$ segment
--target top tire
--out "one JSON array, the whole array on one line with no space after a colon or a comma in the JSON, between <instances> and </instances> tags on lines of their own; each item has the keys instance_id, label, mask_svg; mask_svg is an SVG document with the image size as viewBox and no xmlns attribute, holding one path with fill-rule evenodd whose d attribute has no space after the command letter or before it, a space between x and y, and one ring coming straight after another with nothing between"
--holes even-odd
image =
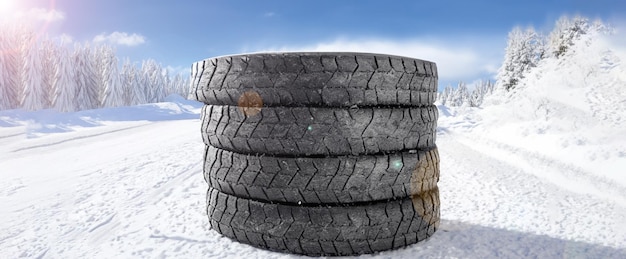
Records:
<instances>
[{"instance_id":1,"label":"top tire","mask_svg":"<svg viewBox=\"0 0 626 259\"><path fill-rule=\"evenodd\" d=\"M357 53L263 53L216 57L197 62L192 65L192 93L198 101L213 105L226 105L250 107L295 106L320 107L385 106L402 106L419 107L433 105L436 96L437 86L437 68L435 63L412 58L377 54Z\"/></svg>"}]
</instances>

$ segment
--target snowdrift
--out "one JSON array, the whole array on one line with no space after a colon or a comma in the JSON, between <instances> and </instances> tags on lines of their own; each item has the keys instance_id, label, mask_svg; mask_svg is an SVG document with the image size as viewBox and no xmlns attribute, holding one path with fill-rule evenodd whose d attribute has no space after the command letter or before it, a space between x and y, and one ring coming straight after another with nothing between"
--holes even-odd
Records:
<instances>
[{"instance_id":1,"label":"snowdrift","mask_svg":"<svg viewBox=\"0 0 626 259\"><path fill-rule=\"evenodd\" d=\"M557 172L547 171L538 164L529 170L543 178L577 192L601 196L626 206L626 62L625 52L618 46L614 45L611 37L594 34L584 35L563 57L543 59L512 92L497 91L485 100L484 108L480 109L439 107L442 116L440 123L452 122L452 127L470 131L472 135L486 143L508 149L514 153L522 153L548 163L559 163L561 168L567 168Z\"/></svg>"}]
</instances>

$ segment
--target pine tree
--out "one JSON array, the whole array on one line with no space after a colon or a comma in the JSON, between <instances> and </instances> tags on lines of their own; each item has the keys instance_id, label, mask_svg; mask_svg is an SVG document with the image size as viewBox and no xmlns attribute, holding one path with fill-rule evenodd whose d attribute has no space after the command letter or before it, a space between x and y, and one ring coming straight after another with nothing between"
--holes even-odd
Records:
<instances>
[{"instance_id":1,"label":"pine tree","mask_svg":"<svg viewBox=\"0 0 626 259\"><path fill-rule=\"evenodd\" d=\"M1 27L0 30L0 110L9 109L14 109L19 107L20 102L21 84L20 63L21 59L20 49L15 38L15 33L13 33L13 29L8 27Z\"/></svg>"},{"instance_id":2,"label":"pine tree","mask_svg":"<svg viewBox=\"0 0 626 259\"><path fill-rule=\"evenodd\" d=\"M132 70L133 66L129 58L125 58L123 62L122 67L120 73L120 82L122 87L123 93L123 106L127 106L131 105L132 99L132 88L134 87L133 80L134 75Z\"/></svg>"},{"instance_id":3,"label":"pine tree","mask_svg":"<svg viewBox=\"0 0 626 259\"><path fill-rule=\"evenodd\" d=\"M118 68L118 61L116 56L113 55L109 56L105 56L105 61L103 64L103 74L104 87L102 101L102 107L118 107L123 105L123 90L121 86L119 69Z\"/></svg>"},{"instance_id":4,"label":"pine tree","mask_svg":"<svg viewBox=\"0 0 626 259\"><path fill-rule=\"evenodd\" d=\"M78 107L78 103L75 97L77 88L76 84L75 65L67 49L61 49L58 54L58 64L56 67L53 85L55 90L54 95L54 101L53 105L56 110L63 112L67 112L76 111Z\"/></svg>"},{"instance_id":5,"label":"pine tree","mask_svg":"<svg viewBox=\"0 0 626 259\"><path fill-rule=\"evenodd\" d=\"M438 101L443 105L449 105L449 103L448 101L450 97L454 90L451 85L447 85L444 89L442 93L438 95Z\"/></svg>"},{"instance_id":6,"label":"pine tree","mask_svg":"<svg viewBox=\"0 0 626 259\"><path fill-rule=\"evenodd\" d=\"M571 47L580 36L586 34L590 30L591 26L588 19L583 17L577 16L573 18L570 18L566 16L562 16L556 23L554 28L549 37L549 48L551 55L557 58L561 57Z\"/></svg>"},{"instance_id":7,"label":"pine tree","mask_svg":"<svg viewBox=\"0 0 626 259\"><path fill-rule=\"evenodd\" d=\"M148 81L147 77L143 74L141 70L134 66L132 66L131 72L133 75L133 79L132 83L133 83L131 98L131 105L136 105L141 104L148 103L148 93L149 95L148 86Z\"/></svg>"},{"instance_id":8,"label":"pine tree","mask_svg":"<svg viewBox=\"0 0 626 259\"><path fill-rule=\"evenodd\" d=\"M193 85L193 80L191 76L191 75L187 77L185 77L185 84L184 82L185 88L185 95L182 96L188 100L196 100L195 94L193 90L195 85Z\"/></svg>"},{"instance_id":9,"label":"pine tree","mask_svg":"<svg viewBox=\"0 0 626 259\"><path fill-rule=\"evenodd\" d=\"M507 47L505 51L505 56L504 61L498 72L497 79L497 83L507 90L515 88L519 81L524 78L526 74L531 68L536 67L543 56L544 51L542 41L538 34L532 28L528 28L526 31L522 31L518 26L509 33Z\"/></svg>"},{"instance_id":10,"label":"pine tree","mask_svg":"<svg viewBox=\"0 0 626 259\"><path fill-rule=\"evenodd\" d=\"M480 107L483 103L485 97L493 92L493 85L490 80L484 81L486 80L481 80L471 93L470 96L470 103L471 107Z\"/></svg>"},{"instance_id":11,"label":"pine tree","mask_svg":"<svg viewBox=\"0 0 626 259\"><path fill-rule=\"evenodd\" d=\"M493 93L495 89L495 85L491 80L487 80L487 82L485 86L484 94L482 100L483 98L483 102L485 98L486 97L490 95L493 94ZM482 103L481 104L482 106Z\"/></svg>"},{"instance_id":12,"label":"pine tree","mask_svg":"<svg viewBox=\"0 0 626 259\"><path fill-rule=\"evenodd\" d=\"M61 51L61 46L56 45L55 43L48 39L44 39L41 44L42 62L42 83L45 90L45 97L44 104L45 108L50 108L54 105L57 91L55 88L58 86L54 83L60 60L59 56Z\"/></svg>"},{"instance_id":13,"label":"pine tree","mask_svg":"<svg viewBox=\"0 0 626 259\"><path fill-rule=\"evenodd\" d=\"M187 89L186 81L183 77L182 74L178 74L174 77L173 82L173 84L175 88L174 93L181 96L181 97L186 98L187 96L186 87Z\"/></svg>"},{"instance_id":14,"label":"pine tree","mask_svg":"<svg viewBox=\"0 0 626 259\"><path fill-rule=\"evenodd\" d=\"M455 102L455 106L470 106L470 94L468 89L466 83L460 81L454 94L455 99L454 104Z\"/></svg>"},{"instance_id":15,"label":"pine tree","mask_svg":"<svg viewBox=\"0 0 626 259\"><path fill-rule=\"evenodd\" d=\"M22 79L23 91L21 95L21 105L24 109L33 111L36 110L40 110L44 108L45 98L46 93L43 87L42 72L43 69L41 60L40 45L36 40L34 33L24 35L23 43L24 63L23 62Z\"/></svg>"},{"instance_id":16,"label":"pine tree","mask_svg":"<svg viewBox=\"0 0 626 259\"><path fill-rule=\"evenodd\" d=\"M189 100L192 92L191 79L190 77L183 77L183 81L181 89L181 96Z\"/></svg>"},{"instance_id":17,"label":"pine tree","mask_svg":"<svg viewBox=\"0 0 626 259\"><path fill-rule=\"evenodd\" d=\"M170 77L169 76L169 71L166 69L164 69L162 73L162 77L163 85L164 86L162 90L163 91L163 95L162 97L163 99L173 93L174 93L174 88L176 88L172 85L172 81Z\"/></svg>"},{"instance_id":18,"label":"pine tree","mask_svg":"<svg viewBox=\"0 0 626 259\"><path fill-rule=\"evenodd\" d=\"M76 44L72 56L75 67L76 94L77 108L79 110L85 110L99 108L99 85L98 81L100 77L97 72L96 67L96 62L92 58L92 51L89 45L82 45Z\"/></svg>"},{"instance_id":19,"label":"pine tree","mask_svg":"<svg viewBox=\"0 0 626 259\"><path fill-rule=\"evenodd\" d=\"M142 73L145 81L146 89L146 99L148 103L154 103L162 101L165 96L164 87L162 72L162 67L154 60L150 59L142 62Z\"/></svg>"},{"instance_id":20,"label":"pine tree","mask_svg":"<svg viewBox=\"0 0 626 259\"><path fill-rule=\"evenodd\" d=\"M475 87L473 91L471 92L469 98L471 108L472 107L478 107L482 104L482 100L484 96L484 81L481 80Z\"/></svg>"},{"instance_id":21,"label":"pine tree","mask_svg":"<svg viewBox=\"0 0 626 259\"><path fill-rule=\"evenodd\" d=\"M165 83L163 75L163 70L160 64L159 65L156 61L152 60L154 63L154 68L151 75L151 86L153 87L154 91L154 95L152 100L150 100L151 103L155 103L160 102L164 100L166 96L165 85Z\"/></svg>"},{"instance_id":22,"label":"pine tree","mask_svg":"<svg viewBox=\"0 0 626 259\"><path fill-rule=\"evenodd\" d=\"M110 63L115 58L115 50L111 46L105 45L95 46L93 51L91 54L91 58L93 59L95 70L95 80L97 84L98 96L98 108L104 107L104 100L107 82L109 78L108 72L109 73L111 72Z\"/></svg>"}]
</instances>

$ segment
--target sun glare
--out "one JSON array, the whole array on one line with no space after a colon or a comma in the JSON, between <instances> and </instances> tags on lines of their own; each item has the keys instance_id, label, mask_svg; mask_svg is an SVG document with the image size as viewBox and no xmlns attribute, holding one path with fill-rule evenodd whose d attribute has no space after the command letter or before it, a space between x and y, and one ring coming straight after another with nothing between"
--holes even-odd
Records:
<instances>
[{"instance_id":1,"label":"sun glare","mask_svg":"<svg viewBox=\"0 0 626 259\"><path fill-rule=\"evenodd\" d=\"M15 7L15 0L0 0L0 13L5 14L9 13L13 11Z\"/></svg>"}]
</instances>

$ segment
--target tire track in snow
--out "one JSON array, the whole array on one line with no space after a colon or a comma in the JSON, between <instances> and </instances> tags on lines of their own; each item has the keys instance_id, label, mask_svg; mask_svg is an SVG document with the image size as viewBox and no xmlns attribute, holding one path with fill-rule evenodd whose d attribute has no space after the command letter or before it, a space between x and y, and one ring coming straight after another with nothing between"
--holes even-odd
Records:
<instances>
[{"instance_id":1,"label":"tire track in snow","mask_svg":"<svg viewBox=\"0 0 626 259\"><path fill-rule=\"evenodd\" d=\"M538 153L526 150L495 141L483 138L478 139L474 135L472 139L455 135L454 136L456 140L473 149L484 154L488 154L498 160L523 168L525 172L533 174L541 178L546 179L561 187L574 192L580 192L596 196L600 198L612 201L626 208L626 187L620 185L610 180L597 175L571 164L567 164Z\"/></svg>"},{"instance_id":2,"label":"tire track in snow","mask_svg":"<svg viewBox=\"0 0 626 259\"><path fill-rule=\"evenodd\" d=\"M72 154L78 145L86 150L94 149L90 145L96 145L104 159L91 158L90 166L67 164L63 167L67 171L81 171L77 173L65 175L47 189L48 195L26 204L28 210L16 212L6 232L15 234L8 237L2 245L8 249L2 254L35 256L46 251L45 257L63 257L68 254L78 257L92 257L98 253L102 256L115 247L118 254L125 254L127 258L141 256L129 254L129 249L138 251L148 246L152 249L171 250L171 246L159 246L159 239L148 241L152 230L159 229L164 233L171 229L178 230L168 234L195 238L189 231L203 230L202 224L181 225L181 220L168 214L175 208L178 214L198 209L197 222L206 221L206 215L202 214L206 185L202 178L202 153L204 145L197 135L198 121L171 123L155 123L112 130L108 128L106 132L76 137L80 132L72 133L73 138L49 144L69 143L74 140L92 138L85 143L56 146L53 151L61 155L67 150ZM148 126L149 130L132 131L136 138L128 137L119 140L114 136L129 135L123 131ZM35 157L39 150L31 148L19 154ZM142 146L146 138L153 143L144 149L137 149L136 145ZM173 222L179 226L167 228L165 222ZM108 150L116 153L113 159L108 157ZM28 246L15 246L28 239ZM195 191L199 197L192 196ZM192 202L195 208L190 209ZM182 241L173 240L178 244ZM115 132L121 133L108 135Z\"/></svg>"},{"instance_id":3,"label":"tire track in snow","mask_svg":"<svg viewBox=\"0 0 626 259\"><path fill-rule=\"evenodd\" d=\"M30 146L16 149L12 151L10 151L14 153L18 152L37 148L48 147L73 141L78 140L96 137L128 130L144 127L149 125L153 123L148 123L146 124L145 124L134 126L123 128L121 129L111 130L95 134L81 136L70 138L63 140L55 142L37 145Z\"/></svg>"},{"instance_id":4,"label":"tire track in snow","mask_svg":"<svg viewBox=\"0 0 626 259\"><path fill-rule=\"evenodd\" d=\"M493 153L486 153L459 140L462 136L443 133L437 136L441 159L441 176L440 183L442 219L456 220L494 227L570 240L574 240L620 248L626 248L626 228L620 219L626 218L626 207L620 205L611 200L601 199L595 196L571 191L557 184L548 181L534 173L507 161L494 157Z\"/></svg>"},{"instance_id":5,"label":"tire track in snow","mask_svg":"<svg viewBox=\"0 0 626 259\"><path fill-rule=\"evenodd\" d=\"M4 140L4 139L16 137L26 135L26 133L15 133L17 134L13 134L0 136L0 140Z\"/></svg>"}]
</instances>

